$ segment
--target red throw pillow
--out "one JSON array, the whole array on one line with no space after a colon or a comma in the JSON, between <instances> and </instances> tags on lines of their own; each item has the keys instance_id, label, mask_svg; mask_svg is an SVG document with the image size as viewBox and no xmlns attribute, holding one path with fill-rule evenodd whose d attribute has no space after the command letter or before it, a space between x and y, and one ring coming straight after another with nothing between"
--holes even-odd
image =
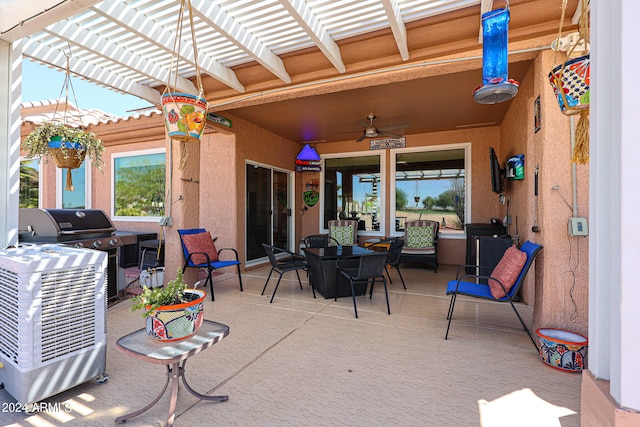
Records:
<instances>
[{"instance_id":1,"label":"red throw pillow","mask_svg":"<svg viewBox=\"0 0 640 427\"><path fill-rule=\"evenodd\" d=\"M507 293L508 293L515 283L527 260L527 254L521 251L514 245L506 250L501 260L496 266L490 276L499 280L503 285ZM496 280L489 279L488 283L490 287L490 291L493 297L497 299L503 298L506 294L500 285Z\"/></svg>"},{"instance_id":2,"label":"red throw pillow","mask_svg":"<svg viewBox=\"0 0 640 427\"><path fill-rule=\"evenodd\" d=\"M200 252L191 256L191 261L195 264L207 264L207 257L202 253L206 253L209 257L210 262L218 261L218 253L209 231L200 233L194 234L186 234L181 237L189 254Z\"/></svg>"}]
</instances>

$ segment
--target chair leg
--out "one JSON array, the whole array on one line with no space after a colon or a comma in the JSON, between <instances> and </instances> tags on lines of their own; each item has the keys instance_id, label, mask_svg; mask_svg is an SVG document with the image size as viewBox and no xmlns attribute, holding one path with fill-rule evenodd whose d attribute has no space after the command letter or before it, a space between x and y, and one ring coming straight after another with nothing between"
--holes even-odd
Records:
<instances>
[{"instance_id":1,"label":"chair leg","mask_svg":"<svg viewBox=\"0 0 640 427\"><path fill-rule=\"evenodd\" d=\"M445 340L447 340L453 313L455 302L455 301L457 294L453 293L455 294L452 294L452 298L450 304L450 306L447 318L448 318L448 323L446 332L445 336Z\"/></svg>"},{"instance_id":2,"label":"chair leg","mask_svg":"<svg viewBox=\"0 0 640 427\"><path fill-rule=\"evenodd\" d=\"M405 283L405 282L401 273L398 265L395 266L395 267L398 273L400 278L403 285L404 290L406 290L407 289Z\"/></svg>"},{"instance_id":3,"label":"chair leg","mask_svg":"<svg viewBox=\"0 0 640 427\"><path fill-rule=\"evenodd\" d=\"M387 306L388 313L390 316L390 306L389 302L387 286L386 279L381 275L383 282L383 286L384 286L386 302Z\"/></svg>"},{"instance_id":4,"label":"chair leg","mask_svg":"<svg viewBox=\"0 0 640 427\"><path fill-rule=\"evenodd\" d=\"M207 271L208 275L207 280L209 283L211 294L212 301L215 301L214 292L212 275L213 269L211 268L207 268ZM206 288L206 281L204 287Z\"/></svg>"},{"instance_id":5,"label":"chair leg","mask_svg":"<svg viewBox=\"0 0 640 427\"><path fill-rule=\"evenodd\" d=\"M350 280L351 288L352 292L352 296L354 307L355 317L358 318L357 307L356 301L354 284L352 280Z\"/></svg>"},{"instance_id":6,"label":"chair leg","mask_svg":"<svg viewBox=\"0 0 640 427\"><path fill-rule=\"evenodd\" d=\"M520 322L524 329L527 333L529 337L537 351L539 351L538 345L537 344L525 323L517 310L515 306L510 298L508 298L509 301Z\"/></svg>"},{"instance_id":7,"label":"chair leg","mask_svg":"<svg viewBox=\"0 0 640 427\"><path fill-rule=\"evenodd\" d=\"M298 270L295 270L295 272L297 276L301 291L303 289L301 281L299 275Z\"/></svg>"},{"instance_id":8,"label":"chair leg","mask_svg":"<svg viewBox=\"0 0 640 427\"><path fill-rule=\"evenodd\" d=\"M389 280L389 283L392 284L392 280L389 273L387 265L385 263L385 271Z\"/></svg>"},{"instance_id":9,"label":"chair leg","mask_svg":"<svg viewBox=\"0 0 640 427\"><path fill-rule=\"evenodd\" d=\"M239 279L239 283L241 292L243 291L243 287L241 274L240 265L237 265L237 270Z\"/></svg>"},{"instance_id":10,"label":"chair leg","mask_svg":"<svg viewBox=\"0 0 640 427\"><path fill-rule=\"evenodd\" d=\"M275 295L277 291L278 287L283 275L282 271L278 280L275 287L270 300L270 303L272 303Z\"/></svg>"},{"instance_id":11,"label":"chair leg","mask_svg":"<svg viewBox=\"0 0 640 427\"><path fill-rule=\"evenodd\" d=\"M269 274L262 291L261 294L263 296L266 289L269 282L271 276L273 272L274 269L273 266Z\"/></svg>"},{"instance_id":12,"label":"chair leg","mask_svg":"<svg viewBox=\"0 0 640 427\"><path fill-rule=\"evenodd\" d=\"M451 297L448 313L446 318L447 318L448 321L450 319L453 313L453 307L455 303L455 295L457 294L452 294L452 299Z\"/></svg>"}]
</instances>

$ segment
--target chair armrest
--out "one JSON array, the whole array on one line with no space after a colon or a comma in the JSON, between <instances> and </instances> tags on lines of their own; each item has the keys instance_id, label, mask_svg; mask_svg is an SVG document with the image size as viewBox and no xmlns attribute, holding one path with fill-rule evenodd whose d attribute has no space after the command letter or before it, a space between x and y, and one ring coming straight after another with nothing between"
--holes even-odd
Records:
<instances>
[{"instance_id":1,"label":"chair armrest","mask_svg":"<svg viewBox=\"0 0 640 427\"><path fill-rule=\"evenodd\" d=\"M232 248L222 248L218 250L218 254L220 257L220 254L224 251L232 251L235 255L235 260L238 261L239 261L238 253L236 249Z\"/></svg>"},{"instance_id":2,"label":"chair armrest","mask_svg":"<svg viewBox=\"0 0 640 427\"><path fill-rule=\"evenodd\" d=\"M274 247L273 246L274 254L279 253L284 253L290 256L293 260L302 261L306 261L305 257L301 255L285 249Z\"/></svg>"},{"instance_id":3,"label":"chair armrest","mask_svg":"<svg viewBox=\"0 0 640 427\"><path fill-rule=\"evenodd\" d=\"M349 256L344 256L340 258L336 259L336 268L338 269L342 269L344 268L344 264L348 263L351 264L348 268L353 268L353 261L357 259L358 263L361 258L361 256L357 255L351 255Z\"/></svg>"},{"instance_id":4,"label":"chair armrest","mask_svg":"<svg viewBox=\"0 0 640 427\"><path fill-rule=\"evenodd\" d=\"M204 255L207 261L206 264L211 264L211 260L207 252L193 252L191 253L190 253L186 261L186 263L188 266L191 261L192 263L191 259L193 256L197 254ZM193 261L193 265L202 265L202 262L201 264L197 264L194 262Z\"/></svg>"},{"instance_id":5,"label":"chair armrest","mask_svg":"<svg viewBox=\"0 0 640 427\"><path fill-rule=\"evenodd\" d=\"M466 264L459 267L456 273L456 280L457 280L461 272L464 271L466 272L466 269L469 268L478 269L481 273L484 272L489 272L489 274L492 270L488 267L484 266L473 265L469 264Z\"/></svg>"}]
</instances>

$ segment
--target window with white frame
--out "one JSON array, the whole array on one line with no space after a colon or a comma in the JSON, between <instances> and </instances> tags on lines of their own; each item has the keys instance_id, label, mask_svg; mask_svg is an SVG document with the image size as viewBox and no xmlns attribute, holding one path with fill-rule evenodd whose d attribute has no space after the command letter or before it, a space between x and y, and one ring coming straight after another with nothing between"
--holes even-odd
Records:
<instances>
[{"instance_id":1,"label":"window with white frame","mask_svg":"<svg viewBox=\"0 0 640 427\"><path fill-rule=\"evenodd\" d=\"M158 149L113 154L112 159L113 164L112 191L112 216L119 219L142 219L157 220L164 215L165 203L166 161L166 153L164 148Z\"/></svg>"},{"instance_id":2,"label":"window with white frame","mask_svg":"<svg viewBox=\"0 0 640 427\"><path fill-rule=\"evenodd\" d=\"M383 159L383 153L373 155L369 152L364 153L353 153L338 155L324 156L323 179L323 191L322 202L323 210L322 227L326 230L328 226L328 221L335 219L354 219L358 221L358 227L360 231L380 232L380 224L384 224L382 216L384 199L382 193L385 184L381 183Z\"/></svg>"},{"instance_id":3,"label":"window with white frame","mask_svg":"<svg viewBox=\"0 0 640 427\"><path fill-rule=\"evenodd\" d=\"M40 159L25 159L21 159L20 166L19 202L19 208L36 208L40 207L40 195L41 191L40 180Z\"/></svg>"},{"instance_id":4,"label":"window with white frame","mask_svg":"<svg viewBox=\"0 0 640 427\"><path fill-rule=\"evenodd\" d=\"M88 160L84 160L78 168L72 169L57 169L61 191L57 192L62 196L58 200L58 205L65 209L82 209L91 208L88 202L90 199L90 188L89 184L90 180L89 172L91 167L87 167ZM71 175L71 187L67 190L67 181Z\"/></svg>"},{"instance_id":5,"label":"window with white frame","mask_svg":"<svg viewBox=\"0 0 640 427\"><path fill-rule=\"evenodd\" d=\"M391 210L395 224L394 233L399 234L404 232L405 221L417 219L428 219L440 221L440 234L464 234L464 225L468 220L469 182L470 159L469 154L470 144L454 144L448 145L394 150L392 161L392 192L395 197L395 205Z\"/></svg>"}]
</instances>

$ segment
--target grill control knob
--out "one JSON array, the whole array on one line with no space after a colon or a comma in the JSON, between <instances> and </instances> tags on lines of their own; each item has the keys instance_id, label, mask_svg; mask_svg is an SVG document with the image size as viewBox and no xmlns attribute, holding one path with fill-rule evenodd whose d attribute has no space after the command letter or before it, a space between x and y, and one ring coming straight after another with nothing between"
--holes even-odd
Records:
<instances>
[{"instance_id":1,"label":"grill control knob","mask_svg":"<svg viewBox=\"0 0 640 427\"><path fill-rule=\"evenodd\" d=\"M117 246L119 242L118 241L115 237L114 239L109 240L109 245L112 246Z\"/></svg>"},{"instance_id":2,"label":"grill control knob","mask_svg":"<svg viewBox=\"0 0 640 427\"><path fill-rule=\"evenodd\" d=\"M76 248L84 248L84 245L80 242L76 243L75 243L73 247Z\"/></svg>"},{"instance_id":3,"label":"grill control knob","mask_svg":"<svg viewBox=\"0 0 640 427\"><path fill-rule=\"evenodd\" d=\"M102 242L99 240L97 240L92 243L92 246L94 249L98 249L101 245L102 247Z\"/></svg>"}]
</instances>

